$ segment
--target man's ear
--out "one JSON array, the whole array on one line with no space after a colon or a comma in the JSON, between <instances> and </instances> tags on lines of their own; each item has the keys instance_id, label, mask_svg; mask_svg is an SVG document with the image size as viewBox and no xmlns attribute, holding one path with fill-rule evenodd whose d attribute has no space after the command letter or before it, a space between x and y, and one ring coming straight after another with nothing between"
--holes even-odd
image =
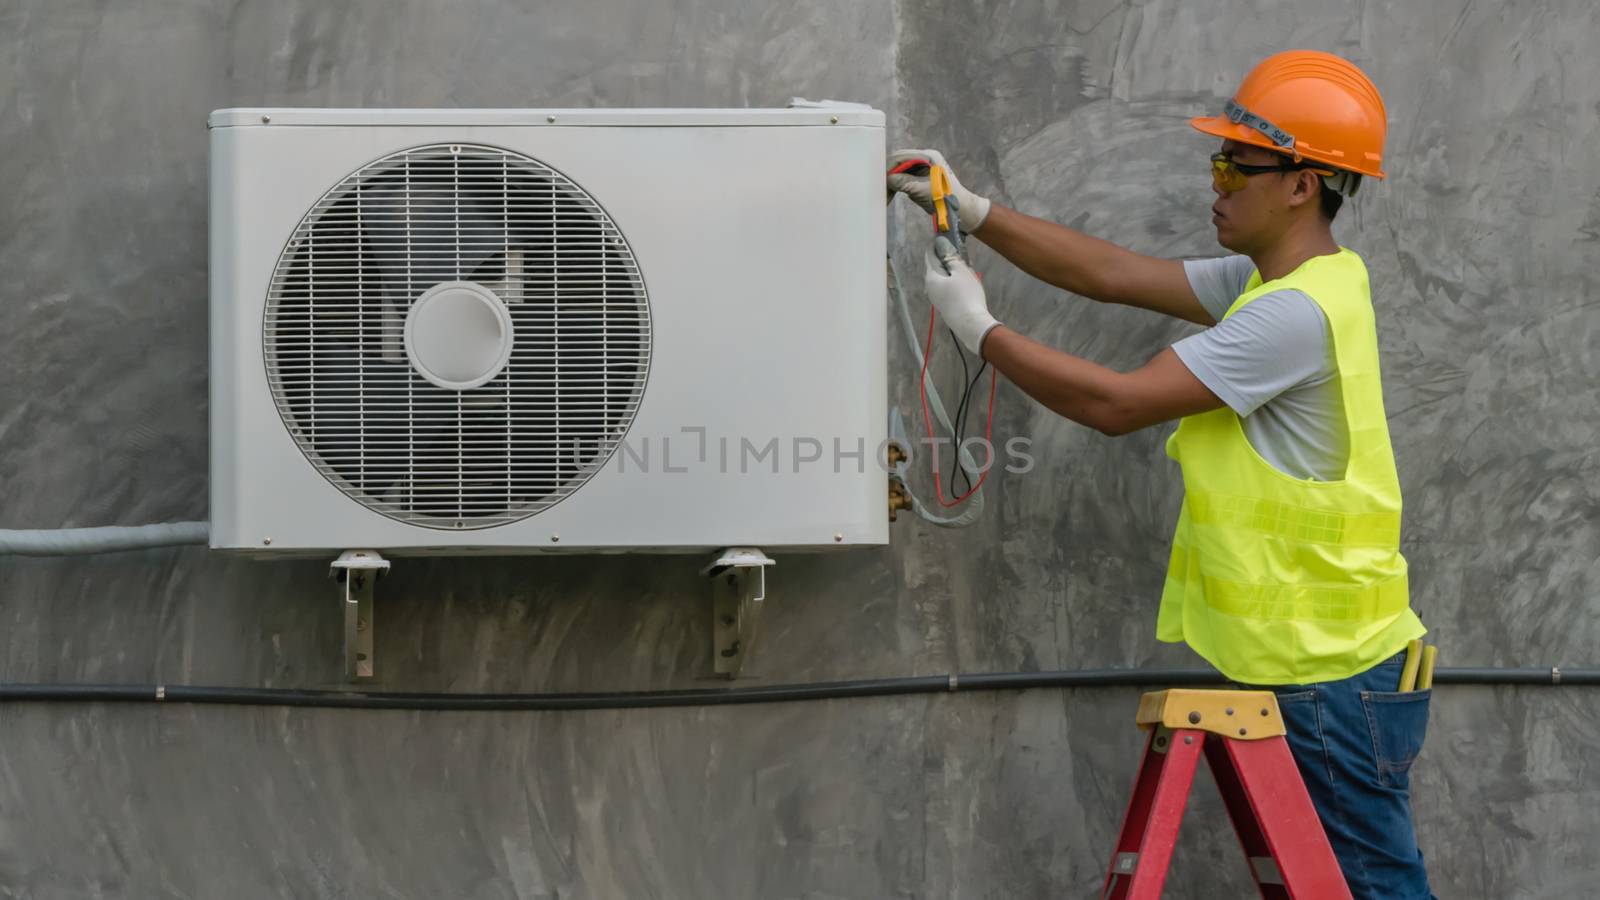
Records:
<instances>
[{"instance_id":1,"label":"man's ear","mask_svg":"<svg viewBox=\"0 0 1600 900\"><path fill-rule=\"evenodd\" d=\"M1313 171L1303 169L1290 173L1294 178L1288 204L1292 207L1297 207L1308 202L1320 202L1321 178Z\"/></svg>"}]
</instances>

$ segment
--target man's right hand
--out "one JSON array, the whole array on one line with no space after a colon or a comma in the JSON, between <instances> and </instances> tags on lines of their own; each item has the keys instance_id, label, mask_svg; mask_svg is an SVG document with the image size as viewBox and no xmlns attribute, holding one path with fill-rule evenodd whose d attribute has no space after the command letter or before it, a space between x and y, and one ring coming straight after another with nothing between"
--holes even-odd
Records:
<instances>
[{"instance_id":1,"label":"man's right hand","mask_svg":"<svg viewBox=\"0 0 1600 900\"><path fill-rule=\"evenodd\" d=\"M1078 231L994 204L963 187L940 152L929 149L897 149L889 158L889 169L909 160L922 159L943 167L956 197L961 230L977 238L1027 274L1068 291L1096 300L1140 307L1203 325L1215 325L1215 321L1196 296L1181 261L1161 259L1136 253ZM929 176L904 173L886 177L891 201L895 192L904 193L931 215L934 207Z\"/></svg>"},{"instance_id":2,"label":"man's right hand","mask_svg":"<svg viewBox=\"0 0 1600 900\"><path fill-rule=\"evenodd\" d=\"M903 149L895 151L889 158L888 170L908 160L921 159L942 167L956 196L961 232L969 234L977 230L988 216L991 205L989 200L973 193L962 185L940 151L928 149ZM891 200L895 192L904 193L930 215L935 211L929 174L916 175L901 173L887 175L887 184Z\"/></svg>"}]
</instances>

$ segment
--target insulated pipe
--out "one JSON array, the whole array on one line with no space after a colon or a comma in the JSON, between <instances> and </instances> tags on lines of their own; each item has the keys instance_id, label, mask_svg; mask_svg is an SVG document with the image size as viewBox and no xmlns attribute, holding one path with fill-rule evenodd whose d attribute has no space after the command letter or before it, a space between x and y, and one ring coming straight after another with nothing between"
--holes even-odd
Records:
<instances>
[{"instance_id":1,"label":"insulated pipe","mask_svg":"<svg viewBox=\"0 0 1600 900\"><path fill-rule=\"evenodd\" d=\"M191 521L137 526L114 526L60 529L0 529L0 555L50 556L85 555L183 545L206 545L209 540L209 523Z\"/></svg>"},{"instance_id":2,"label":"insulated pipe","mask_svg":"<svg viewBox=\"0 0 1600 900\"><path fill-rule=\"evenodd\" d=\"M1052 688L1205 686L1227 684L1225 677L1210 669L1102 669L1027 673L991 673L927 676L732 688L655 691L534 694L380 692L196 686L63 684L0 684L0 702L169 702L263 706L421 710L588 710L710 706L918 694ZM1517 685L1600 685L1600 669L1520 668L1438 668L1434 684Z\"/></svg>"}]
</instances>

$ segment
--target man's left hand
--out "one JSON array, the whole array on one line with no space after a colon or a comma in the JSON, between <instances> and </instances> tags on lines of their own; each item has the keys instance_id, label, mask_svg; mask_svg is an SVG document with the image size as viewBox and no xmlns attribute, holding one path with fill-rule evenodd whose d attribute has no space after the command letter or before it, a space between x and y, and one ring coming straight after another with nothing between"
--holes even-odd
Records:
<instances>
[{"instance_id":1,"label":"man's left hand","mask_svg":"<svg viewBox=\"0 0 1600 900\"><path fill-rule=\"evenodd\" d=\"M953 253L942 259L929 249L925 259L925 289L938 314L966 348L980 356L983 339L991 330L1000 324L988 311L985 292L976 274L960 256Z\"/></svg>"}]
</instances>

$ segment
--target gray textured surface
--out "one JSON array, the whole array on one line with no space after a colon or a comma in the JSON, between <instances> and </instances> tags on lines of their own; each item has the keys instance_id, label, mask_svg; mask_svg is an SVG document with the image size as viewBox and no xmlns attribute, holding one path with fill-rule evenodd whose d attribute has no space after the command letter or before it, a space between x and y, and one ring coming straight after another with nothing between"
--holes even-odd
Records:
<instances>
[{"instance_id":1,"label":"gray textured surface","mask_svg":"<svg viewBox=\"0 0 1600 900\"><path fill-rule=\"evenodd\" d=\"M1418 604L1453 664L1599 663L1600 493L1595 450L1600 272L1600 65L1588 50L1600 16L1587 2L1415 3L826 0L770 5L721 0L583 4L10 0L0 17L0 507L5 528L131 523L203 516L205 504L205 112L226 105L775 105L793 94L866 100L891 111L906 141L941 146L974 189L1152 253L1207 255L1205 143L1183 118L1214 109L1253 60L1291 44L1344 52L1369 69L1390 101L1392 180L1373 187L1339 231L1373 268ZM848 701L778 707L563 714L443 714L87 706L0 706L0 897L1005 898L1093 894L1132 770L1134 690ZM766 681L1193 661L1185 650L1153 644L1155 601L1179 484L1159 449L1164 429L1113 441L1062 422L1003 388L996 432L1033 435L1039 470L994 481L991 515L965 536L902 522L891 550L782 560L756 673ZM337 632L322 564L231 561L194 549L63 560L0 559L0 680L326 685L337 680ZM697 686L709 665L704 589L681 559L410 561L384 587L379 638L390 689L593 690ZM1441 694L1416 780L1422 833L1440 897L1571 898L1592 893L1599 696L1582 690L1451 689ZM1091 308L990 263L988 281L1000 317L1034 335L1115 366L1135 366L1185 330L1133 311ZM1242 894L1244 871L1207 785L1183 839L1171 898ZM896 401L909 404L913 379L894 335Z\"/></svg>"}]
</instances>

